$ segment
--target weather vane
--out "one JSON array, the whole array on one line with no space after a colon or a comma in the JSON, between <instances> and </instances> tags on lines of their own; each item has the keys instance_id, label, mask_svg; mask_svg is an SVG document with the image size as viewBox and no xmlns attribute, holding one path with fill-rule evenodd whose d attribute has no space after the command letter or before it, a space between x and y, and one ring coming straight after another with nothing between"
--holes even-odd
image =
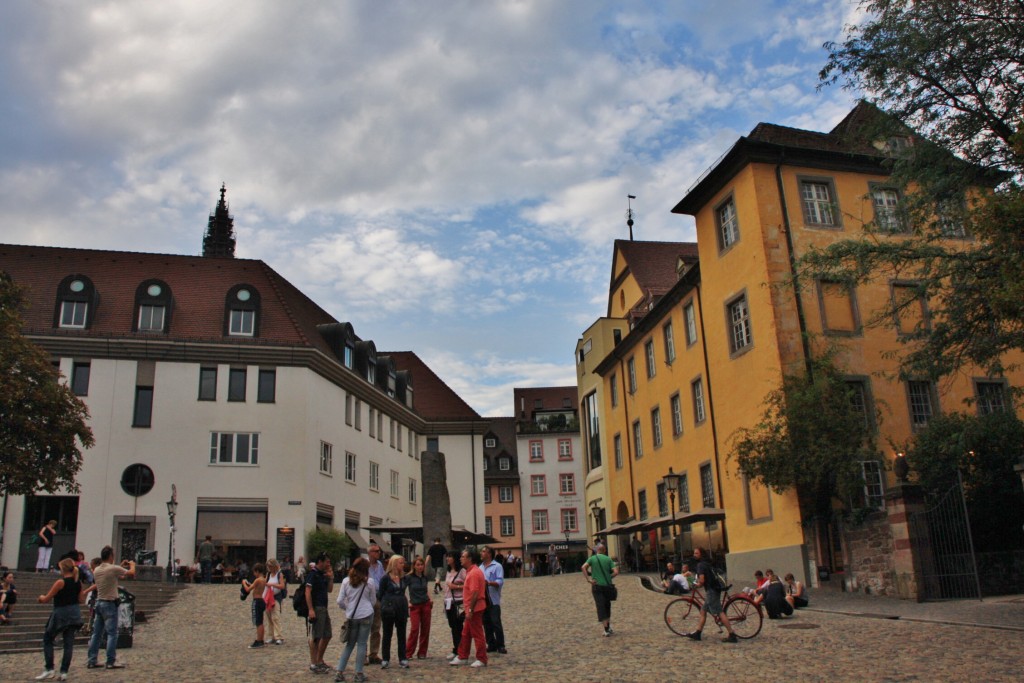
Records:
<instances>
[{"instance_id":1,"label":"weather vane","mask_svg":"<svg viewBox=\"0 0 1024 683\"><path fill-rule=\"evenodd\" d=\"M629 229L629 237L630 241L633 241L633 227L634 223L633 218L633 212L631 206L631 200L636 198L636 196L629 194L627 197L627 206L628 206L626 214L627 221L626 222Z\"/></svg>"}]
</instances>

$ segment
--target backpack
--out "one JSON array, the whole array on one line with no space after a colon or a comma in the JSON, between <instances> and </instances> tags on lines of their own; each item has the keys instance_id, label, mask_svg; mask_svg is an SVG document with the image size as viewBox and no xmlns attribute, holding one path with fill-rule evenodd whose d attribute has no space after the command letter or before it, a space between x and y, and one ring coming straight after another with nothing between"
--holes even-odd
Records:
<instances>
[{"instance_id":1,"label":"backpack","mask_svg":"<svg viewBox=\"0 0 1024 683\"><path fill-rule=\"evenodd\" d=\"M725 576L716 568L712 567L711 572L717 584L715 588L719 591L724 591L727 587L727 582Z\"/></svg>"},{"instance_id":2,"label":"backpack","mask_svg":"<svg viewBox=\"0 0 1024 683\"><path fill-rule=\"evenodd\" d=\"M240 586L240 601L245 601L248 597L250 592L246 591L246 590L244 585Z\"/></svg>"},{"instance_id":3,"label":"backpack","mask_svg":"<svg viewBox=\"0 0 1024 683\"><path fill-rule=\"evenodd\" d=\"M304 588L299 587L294 591L292 598L292 606L298 618L309 618L308 606L306 601Z\"/></svg>"}]
</instances>

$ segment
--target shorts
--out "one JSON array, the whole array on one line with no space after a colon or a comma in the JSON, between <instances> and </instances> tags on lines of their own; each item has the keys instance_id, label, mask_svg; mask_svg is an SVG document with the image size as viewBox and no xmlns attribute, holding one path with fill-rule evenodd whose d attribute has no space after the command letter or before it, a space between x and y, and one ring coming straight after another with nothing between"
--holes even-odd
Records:
<instances>
[{"instance_id":1,"label":"shorts","mask_svg":"<svg viewBox=\"0 0 1024 683\"><path fill-rule=\"evenodd\" d=\"M252 602L251 607L252 625L258 627L264 625L264 616L266 609L266 604L264 600L260 598L256 598Z\"/></svg>"},{"instance_id":2,"label":"shorts","mask_svg":"<svg viewBox=\"0 0 1024 683\"><path fill-rule=\"evenodd\" d=\"M434 568L435 576L435 582L440 583L444 582L446 577L446 568L442 566Z\"/></svg>"},{"instance_id":3,"label":"shorts","mask_svg":"<svg viewBox=\"0 0 1024 683\"><path fill-rule=\"evenodd\" d=\"M324 606L316 606L316 619L310 622L310 639L314 641L325 639L329 640L332 636L332 628L328 608L325 604Z\"/></svg>"},{"instance_id":4,"label":"shorts","mask_svg":"<svg viewBox=\"0 0 1024 683\"><path fill-rule=\"evenodd\" d=\"M808 606L808 602L807 598L798 596L793 596L794 603L794 607L799 608L803 608Z\"/></svg>"},{"instance_id":5,"label":"shorts","mask_svg":"<svg viewBox=\"0 0 1024 683\"><path fill-rule=\"evenodd\" d=\"M702 606L702 610L713 615L718 615L722 613L721 592L710 588L706 590L706 599L704 605Z\"/></svg>"}]
</instances>

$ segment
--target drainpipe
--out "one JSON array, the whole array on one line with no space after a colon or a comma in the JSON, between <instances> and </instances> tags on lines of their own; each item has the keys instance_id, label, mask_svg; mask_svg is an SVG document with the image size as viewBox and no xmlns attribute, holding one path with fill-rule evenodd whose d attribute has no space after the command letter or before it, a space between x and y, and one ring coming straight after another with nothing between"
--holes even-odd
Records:
<instances>
[{"instance_id":1,"label":"drainpipe","mask_svg":"<svg viewBox=\"0 0 1024 683\"><path fill-rule=\"evenodd\" d=\"M715 478L718 491L718 499L722 509L725 509L720 463L720 453L713 402L712 385L708 360L706 337L703 316L702 288L699 282L695 288L699 314L698 317L704 362L705 376L706 409L712 432L714 455L713 459L715 471ZM723 520L721 533L723 548L728 554L728 539L726 525L726 520Z\"/></svg>"}]
</instances>

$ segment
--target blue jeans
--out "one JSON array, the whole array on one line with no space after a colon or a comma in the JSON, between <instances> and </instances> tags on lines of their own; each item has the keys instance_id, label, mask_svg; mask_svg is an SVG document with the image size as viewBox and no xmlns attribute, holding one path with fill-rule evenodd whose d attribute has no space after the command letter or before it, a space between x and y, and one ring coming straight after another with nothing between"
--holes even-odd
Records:
<instances>
[{"instance_id":1,"label":"blue jeans","mask_svg":"<svg viewBox=\"0 0 1024 683\"><path fill-rule=\"evenodd\" d=\"M347 642L339 660L338 671L343 673L354 648L356 652L355 672L362 673L367 651L367 643L371 630L373 620L372 616L361 619L352 619L348 621L348 629L355 629L357 643Z\"/></svg>"},{"instance_id":2,"label":"blue jeans","mask_svg":"<svg viewBox=\"0 0 1024 683\"><path fill-rule=\"evenodd\" d=\"M202 579L202 583L206 584L210 584L212 581L212 567L213 565L212 560L200 560L201 567Z\"/></svg>"},{"instance_id":3,"label":"blue jeans","mask_svg":"<svg viewBox=\"0 0 1024 683\"><path fill-rule=\"evenodd\" d=\"M118 632L118 605L115 601L99 600L96 604L93 631L88 650L88 662L96 664L101 640L106 635L106 664L115 663Z\"/></svg>"}]
</instances>

